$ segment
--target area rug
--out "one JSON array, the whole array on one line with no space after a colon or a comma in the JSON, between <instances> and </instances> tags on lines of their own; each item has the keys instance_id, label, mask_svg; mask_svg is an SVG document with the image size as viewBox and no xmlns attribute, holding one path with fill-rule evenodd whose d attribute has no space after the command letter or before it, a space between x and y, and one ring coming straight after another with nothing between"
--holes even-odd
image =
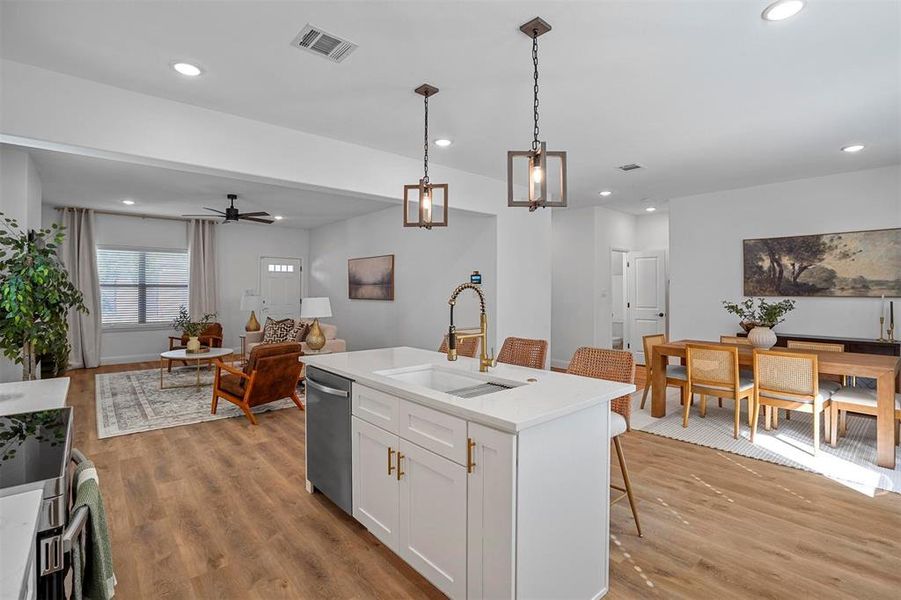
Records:
<instances>
[{"instance_id":1,"label":"area rug","mask_svg":"<svg viewBox=\"0 0 901 600\"><path fill-rule=\"evenodd\" d=\"M733 401L723 400L723 408L719 408L715 400L708 400L707 418L701 418L696 404L691 410L688 428L682 428L682 416L678 389L669 389L667 400L667 416L655 419L649 415L650 397L644 410L639 409L641 393L633 394L632 429L703 446L746 457L818 473L841 484L871 496L879 490L901 493L901 449L896 448L898 466L894 471L876 466L876 419L855 415L848 415L848 435L840 438L836 448L821 442L819 453L815 458L812 453L812 416L794 411L790 420L786 420L782 411L776 430L763 430L762 411L754 444L751 444L746 410L742 411L742 423L739 440L733 439Z\"/></svg>"},{"instance_id":2,"label":"area rug","mask_svg":"<svg viewBox=\"0 0 901 600\"><path fill-rule=\"evenodd\" d=\"M95 375L96 401L96 414L98 438L112 437L233 417L246 418L240 408L228 402L220 400L216 415L210 414L213 370L204 368L201 373L201 382L205 385L160 390L160 371L156 369L100 374ZM193 384L195 380L194 366L174 368L171 373L164 373L165 385ZM257 413L296 407L291 399L287 398L252 409ZM297 391L303 403L303 392Z\"/></svg>"}]
</instances>

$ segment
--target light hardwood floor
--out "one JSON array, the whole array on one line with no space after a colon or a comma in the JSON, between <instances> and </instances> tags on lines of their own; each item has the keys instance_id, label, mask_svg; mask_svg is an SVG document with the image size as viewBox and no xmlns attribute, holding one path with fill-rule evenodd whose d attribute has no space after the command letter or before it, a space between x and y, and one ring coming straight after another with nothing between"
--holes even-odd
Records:
<instances>
[{"instance_id":1,"label":"light hardwood floor","mask_svg":"<svg viewBox=\"0 0 901 600\"><path fill-rule=\"evenodd\" d=\"M93 374L99 372L156 367L156 362L69 372L73 382L68 400L76 411L76 445L96 462L109 516L120 599L210 598L222 599L333 598L439 598L443 595L321 495L308 495L303 489L304 415L295 409L263 414L257 427L237 418L100 440L96 436ZM901 496L890 493L870 499L819 476L633 431L623 441L637 498L645 537L637 539L627 503L611 508L611 599L644 598L892 598L901 587Z\"/></svg>"}]
</instances>

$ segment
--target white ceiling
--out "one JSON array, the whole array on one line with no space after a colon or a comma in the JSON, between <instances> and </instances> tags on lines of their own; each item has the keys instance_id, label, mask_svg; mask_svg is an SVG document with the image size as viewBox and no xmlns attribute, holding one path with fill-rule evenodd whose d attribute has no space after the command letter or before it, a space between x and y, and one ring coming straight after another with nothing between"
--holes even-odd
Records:
<instances>
[{"instance_id":1,"label":"white ceiling","mask_svg":"<svg viewBox=\"0 0 901 600\"><path fill-rule=\"evenodd\" d=\"M41 179L43 203L53 206L76 206L130 214L172 216L205 213L203 206L223 210L228 203L225 194L234 193L239 196L236 206L243 212L262 211L285 217L270 226L275 227L310 228L399 205L385 201L285 187L205 174L181 171L45 150L26 149L35 161ZM134 205L124 205L121 200L134 200Z\"/></svg>"},{"instance_id":2,"label":"white ceiling","mask_svg":"<svg viewBox=\"0 0 901 600\"><path fill-rule=\"evenodd\" d=\"M644 197L656 202L683 195L901 163L901 1L809 0L802 14L781 23L764 22L759 15L770 0L718 0L591 2L111 2L18 2L2 1L1 53L6 58L114 85L415 157L421 154L422 104L412 89L426 80L442 89L430 105L432 136L453 138L450 149L433 148L433 162L503 179L507 149L527 148L531 138L531 43L517 28L538 14L550 22L554 30L540 39L541 134L551 148L568 150L571 204L602 203L633 212L642 212ZM307 21L361 46L342 64L334 64L288 45ZM205 68L204 76L187 80L168 68L173 60L191 61ZM625 174L614 168L629 161L644 164L648 170ZM866 150L856 155L841 153L839 147L854 142L865 143ZM616 193L606 200L596 194L605 187Z\"/></svg>"}]
</instances>

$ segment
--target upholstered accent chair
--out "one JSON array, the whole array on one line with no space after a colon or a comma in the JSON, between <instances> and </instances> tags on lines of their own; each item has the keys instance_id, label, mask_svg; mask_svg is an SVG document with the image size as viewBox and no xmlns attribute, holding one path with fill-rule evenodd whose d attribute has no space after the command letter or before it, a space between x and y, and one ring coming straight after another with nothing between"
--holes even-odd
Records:
<instances>
[{"instance_id":1,"label":"upholstered accent chair","mask_svg":"<svg viewBox=\"0 0 901 600\"><path fill-rule=\"evenodd\" d=\"M213 389L211 413L216 414L219 398L224 399L240 407L252 424L257 424L251 408L285 398L291 398L300 410L304 410L296 391L296 387L303 365L299 359L303 354L300 342L285 342L285 343L263 344L254 347L242 370L237 369L217 359L214 362L216 368Z\"/></svg>"},{"instance_id":2,"label":"upholstered accent chair","mask_svg":"<svg viewBox=\"0 0 901 600\"><path fill-rule=\"evenodd\" d=\"M632 354L624 351L586 347L581 347L574 353L566 373L577 375L634 384L635 366ZM610 424L610 433L623 477L624 487L611 484L611 488L624 493L612 499L610 503L616 503L624 498L628 498L639 537L642 537L641 527L627 467L619 436L630 429L631 395L625 395L611 401Z\"/></svg>"},{"instance_id":3,"label":"upholstered accent chair","mask_svg":"<svg viewBox=\"0 0 901 600\"><path fill-rule=\"evenodd\" d=\"M504 341L499 354L497 358L497 362L532 368L541 370L545 369L548 344L547 340L537 339L531 339L515 337L507 337Z\"/></svg>"},{"instance_id":4,"label":"upholstered accent chair","mask_svg":"<svg viewBox=\"0 0 901 600\"><path fill-rule=\"evenodd\" d=\"M474 358L479 354L480 342L480 338L466 338L457 342L457 352L458 356L464 356ZM438 351L442 353L447 353L447 335L445 335Z\"/></svg>"},{"instance_id":5,"label":"upholstered accent chair","mask_svg":"<svg viewBox=\"0 0 901 600\"><path fill-rule=\"evenodd\" d=\"M223 335L223 329L220 323L215 322L208 325L201 333L198 337L202 347L213 347L217 348L222 347ZM187 334L180 337L174 336L169 336L169 351L187 348L188 338ZM168 364L167 368L170 373L173 360L168 360ZM187 365L187 361L180 361L184 364Z\"/></svg>"}]
</instances>

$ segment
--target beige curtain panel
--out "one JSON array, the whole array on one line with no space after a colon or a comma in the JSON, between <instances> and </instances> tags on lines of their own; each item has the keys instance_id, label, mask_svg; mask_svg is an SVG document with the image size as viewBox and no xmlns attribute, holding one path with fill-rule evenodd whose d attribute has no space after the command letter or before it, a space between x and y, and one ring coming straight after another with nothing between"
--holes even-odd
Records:
<instances>
[{"instance_id":1,"label":"beige curtain panel","mask_svg":"<svg viewBox=\"0 0 901 600\"><path fill-rule=\"evenodd\" d=\"M205 314L217 312L218 308L216 269L215 240L215 225L212 221L199 219L190 220L188 225L189 255L189 307L192 318L196 319Z\"/></svg>"},{"instance_id":2,"label":"beige curtain panel","mask_svg":"<svg viewBox=\"0 0 901 600\"><path fill-rule=\"evenodd\" d=\"M99 283L96 258L95 223L94 211L89 209L73 208L62 209L62 224L66 229L64 242L60 251L60 259L68 271L70 279L77 289L82 292L87 313L83 313L71 310L68 317L68 335L71 346L70 363L72 367L94 368L100 366L102 328Z\"/></svg>"}]
</instances>

